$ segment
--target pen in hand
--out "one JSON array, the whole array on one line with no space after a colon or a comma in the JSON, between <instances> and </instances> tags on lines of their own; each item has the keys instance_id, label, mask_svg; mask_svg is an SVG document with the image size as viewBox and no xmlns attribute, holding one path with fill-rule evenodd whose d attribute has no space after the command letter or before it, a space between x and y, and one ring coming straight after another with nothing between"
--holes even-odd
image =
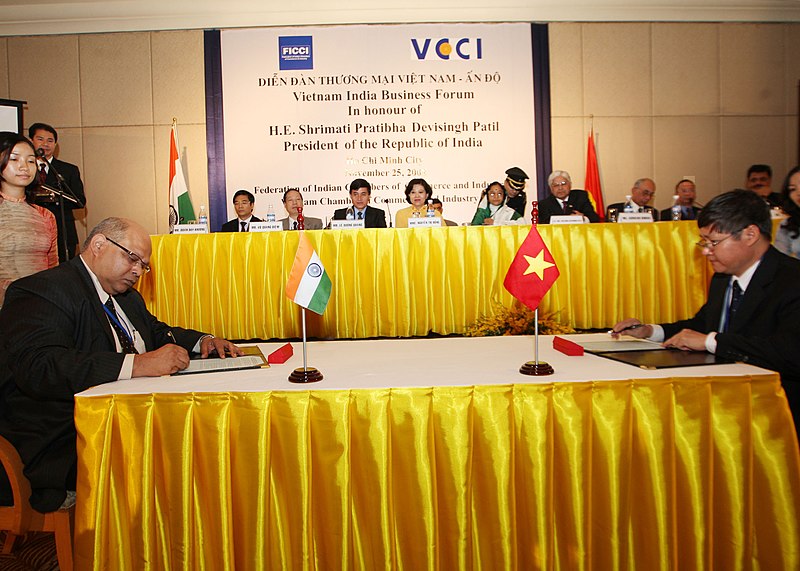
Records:
<instances>
[{"instance_id":1,"label":"pen in hand","mask_svg":"<svg viewBox=\"0 0 800 571\"><path fill-rule=\"evenodd\" d=\"M630 330L632 330L643 327L646 324L640 323L638 324L634 324L626 327L618 331L614 331L613 329L608 331L609 332L607 333L612 335L616 333L618 335Z\"/></svg>"},{"instance_id":2,"label":"pen in hand","mask_svg":"<svg viewBox=\"0 0 800 571\"><path fill-rule=\"evenodd\" d=\"M166 334L171 340L172 343L176 345L177 345L177 342L171 330L168 330Z\"/></svg>"}]
</instances>

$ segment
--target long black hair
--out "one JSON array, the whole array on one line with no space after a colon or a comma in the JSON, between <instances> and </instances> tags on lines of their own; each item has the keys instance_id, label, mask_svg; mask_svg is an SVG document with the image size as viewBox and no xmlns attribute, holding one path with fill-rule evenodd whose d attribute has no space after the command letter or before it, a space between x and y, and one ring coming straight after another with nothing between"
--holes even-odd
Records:
<instances>
[{"instance_id":1,"label":"long black hair","mask_svg":"<svg viewBox=\"0 0 800 571\"><path fill-rule=\"evenodd\" d=\"M13 132L4 131L0 133L0 181L4 181L2 173L8 165L12 151L17 144L22 143L27 144L35 153L35 149L30 140L23 136ZM36 176L36 169L34 166L34 181L25 188L25 199L29 203L33 203L33 191L38 184Z\"/></svg>"},{"instance_id":2,"label":"long black hair","mask_svg":"<svg viewBox=\"0 0 800 571\"><path fill-rule=\"evenodd\" d=\"M800 165L790 170L784 181L781 193L784 211L789 217L780 225L788 231L791 238L794 239L800 235L800 207L790 197L791 192L789 189L791 177L800 172Z\"/></svg>"}]
</instances>

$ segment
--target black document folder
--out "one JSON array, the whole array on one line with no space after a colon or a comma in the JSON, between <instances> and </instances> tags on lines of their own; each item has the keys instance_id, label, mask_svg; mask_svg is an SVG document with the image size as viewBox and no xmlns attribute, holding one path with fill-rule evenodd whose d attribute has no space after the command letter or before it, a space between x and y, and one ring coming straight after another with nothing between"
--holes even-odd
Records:
<instances>
[{"instance_id":1,"label":"black document folder","mask_svg":"<svg viewBox=\"0 0 800 571\"><path fill-rule=\"evenodd\" d=\"M656 369L731 363L732 361L723 359L713 354L702 351L686 351L675 349L659 349L657 350L625 351L606 351L598 352L588 351L593 354L617 361L629 364L645 369Z\"/></svg>"}]
</instances>

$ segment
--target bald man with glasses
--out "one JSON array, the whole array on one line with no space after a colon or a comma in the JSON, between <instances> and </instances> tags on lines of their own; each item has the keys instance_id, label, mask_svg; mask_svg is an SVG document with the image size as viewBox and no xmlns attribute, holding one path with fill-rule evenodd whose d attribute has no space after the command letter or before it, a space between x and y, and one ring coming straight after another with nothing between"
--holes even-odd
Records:
<instances>
[{"instance_id":1,"label":"bald man with glasses","mask_svg":"<svg viewBox=\"0 0 800 571\"><path fill-rule=\"evenodd\" d=\"M228 341L193 330L171 327L155 318L147 309L141 296L133 287L139 278L150 270L151 243L147 231L133 221L110 217L97 225L84 242L80 256L49 270L18 280L9 287L0 316L0 433L18 449L32 488L31 505L42 513L68 507L74 500L77 458L75 426L73 420L74 395L96 385L122 379L168 375L188 367L190 351L204 358L213 352L220 356L241 355L241 350Z\"/></svg>"}]
</instances>

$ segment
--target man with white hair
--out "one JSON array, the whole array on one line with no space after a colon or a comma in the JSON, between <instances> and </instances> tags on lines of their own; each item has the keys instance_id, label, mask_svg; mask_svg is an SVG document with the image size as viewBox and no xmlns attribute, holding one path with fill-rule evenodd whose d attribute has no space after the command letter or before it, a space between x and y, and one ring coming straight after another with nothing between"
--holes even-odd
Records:
<instances>
[{"instance_id":1,"label":"man with white hair","mask_svg":"<svg viewBox=\"0 0 800 571\"><path fill-rule=\"evenodd\" d=\"M548 224L552 216L561 215L573 215L584 216L592 223L601 221L594 208L586 191L572 188L570 175L566 171L556 170L551 173L548 178L548 185L552 194L539 203L539 223Z\"/></svg>"}]
</instances>

